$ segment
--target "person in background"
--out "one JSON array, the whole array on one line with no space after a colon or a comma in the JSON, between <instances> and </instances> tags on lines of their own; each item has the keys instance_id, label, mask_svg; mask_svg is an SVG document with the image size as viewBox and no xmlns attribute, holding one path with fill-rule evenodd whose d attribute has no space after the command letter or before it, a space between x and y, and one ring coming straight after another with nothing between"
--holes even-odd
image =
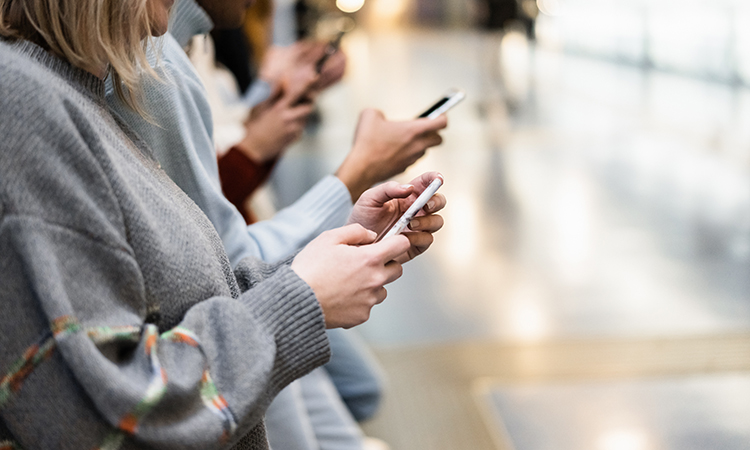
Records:
<instances>
[{"instance_id":1,"label":"person in background","mask_svg":"<svg viewBox=\"0 0 750 450\"><path fill-rule=\"evenodd\" d=\"M151 61L162 60L156 70L166 82L147 80L142 87L150 120L132 112L119 101L113 86L109 88L108 100L111 106L151 146L165 171L209 217L221 236L233 266L247 256L256 256L270 262L286 257L325 230L344 224L352 208L352 200L377 179L383 179L400 172L424 153L426 148L441 143L437 130L446 127L445 119L404 122L388 122L377 112L371 111L363 115L353 150L336 175L324 178L292 206L280 212L272 219L247 227L238 211L221 194L212 139L213 124L204 89L189 62L183 48L193 36L207 32L215 25L219 27L236 24L247 4L243 1L229 0L180 0L175 4L169 32L155 48L161 49L161 54L152 53ZM314 446L328 441L333 445L341 445L342 440L355 449L362 444L361 433L345 408L307 406L302 410L326 413L317 417L305 416L301 418L299 432L269 433L273 445L274 436L310 438L308 423L323 423L316 430ZM419 234L424 239L441 224L425 223ZM282 423L289 424L293 415L284 411ZM327 379L327 374L320 374L319 379ZM299 444L299 448L306 448L309 444ZM329 340L338 339L329 333ZM333 428L342 432L330 433ZM342 402L334 397L331 402Z\"/></svg>"},{"instance_id":2,"label":"person in background","mask_svg":"<svg viewBox=\"0 0 750 450\"><path fill-rule=\"evenodd\" d=\"M170 0L0 0L0 177L0 264L2 275L0 329L0 446L5 448L62 449L101 448L268 449L262 417L269 402L287 384L326 362L329 355L325 327L352 327L366 320L372 307L386 298L383 286L401 276L402 264L426 249L432 240L431 233L414 231L375 243L375 229L394 217L435 173L426 174L407 187L390 182L368 191L353 208L360 223L325 232L289 260L270 265L249 257L232 267L217 232L198 207L163 172L147 145L105 105L103 78L111 77L124 103L143 113L140 78L148 65L141 40L166 32ZM444 205L444 197L435 196L435 211ZM439 216L427 215L428 221L441 222Z\"/></svg>"}]
</instances>

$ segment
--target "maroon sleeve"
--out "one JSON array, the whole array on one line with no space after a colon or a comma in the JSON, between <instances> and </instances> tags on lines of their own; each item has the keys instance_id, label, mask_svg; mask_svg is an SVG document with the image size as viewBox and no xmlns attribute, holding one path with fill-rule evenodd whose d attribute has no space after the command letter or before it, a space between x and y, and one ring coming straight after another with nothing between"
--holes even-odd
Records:
<instances>
[{"instance_id":1,"label":"maroon sleeve","mask_svg":"<svg viewBox=\"0 0 750 450\"><path fill-rule=\"evenodd\" d=\"M257 189L268 179L277 159L261 164L256 163L234 146L227 152L218 158L219 174L224 195L242 214L248 224L255 222L256 220L251 210L245 206L247 201Z\"/></svg>"}]
</instances>

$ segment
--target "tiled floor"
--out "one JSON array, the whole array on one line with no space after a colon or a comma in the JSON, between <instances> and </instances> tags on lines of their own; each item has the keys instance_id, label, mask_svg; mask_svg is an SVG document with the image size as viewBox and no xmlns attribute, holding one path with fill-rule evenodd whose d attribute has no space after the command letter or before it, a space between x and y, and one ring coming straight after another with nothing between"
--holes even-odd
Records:
<instances>
[{"instance_id":1,"label":"tiled floor","mask_svg":"<svg viewBox=\"0 0 750 450\"><path fill-rule=\"evenodd\" d=\"M601 385L585 382L620 361L634 363L607 386L642 386L621 376L675 374L658 385L672 389L688 408L716 396L733 382L748 376L750 319L750 90L533 48L519 34L502 37L464 30L450 31L393 29L386 31L355 31L343 43L351 61L345 82L321 98L322 126L291 151L279 168L274 184L279 204L285 204L320 175L335 170L350 144L359 109L376 106L392 118L411 118L451 86L465 89L468 99L450 112L444 146L432 151L400 180L406 180L425 170L440 170L445 176L446 224L430 251L407 266L403 278L389 286L389 299L373 311L370 322L361 327L361 333L379 352L392 379L393 389L382 414L367 430L390 441L395 449L491 449L491 439L476 428L481 422L470 394L472 378L497 376L505 364L532 369L513 372L513 381L546 383L562 378L588 394ZM739 369L737 376L714 376L700 398L681 395L698 373ZM500 389L509 398L534 391L540 408L558 392L542 383L538 386ZM584 437L592 424L583 420L570 423L566 432ZM509 420L529 418L508 403L498 411ZM732 363L713 367L711 352L718 354L730 350ZM633 352L657 355L662 369L640 362ZM534 445L535 441L514 437L517 450L557 448ZM581 370L545 372L545 367L564 367L569 356ZM750 384L731 384L738 397L750 400ZM611 449L636 450L689 447L640 447L635 444ZM534 414L531 426L544 427L545 414ZM454 402L421 400L438 397L449 390ZM597 399L591 396L573 407L585 408ZM643 409L634 409L640 420L651 420ZM677 353L668 353L665 341L680 348ZM559 354L547 350L563 345ZM748 434L750 421L739 431ZM453 416L442 409L456 407Z\"/></svg>"}]
</instances>

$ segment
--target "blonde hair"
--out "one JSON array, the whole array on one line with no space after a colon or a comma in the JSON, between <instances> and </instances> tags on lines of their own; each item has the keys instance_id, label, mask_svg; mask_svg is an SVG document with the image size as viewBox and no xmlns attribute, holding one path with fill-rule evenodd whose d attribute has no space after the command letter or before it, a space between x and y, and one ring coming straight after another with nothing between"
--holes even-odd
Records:
<instances>
[{"instance_id":1,"label":"blonde hair","mask_svg":"<svg viewBox=\"0 0 750 450\"><path fill-rule=\"evenodd\" d=\"M152 76L157 76L148 63L146 51L152 29L146 0L0 0L0 37L30 40L81 68L91 69L107 67L118 97L141 115L147 116L141 104L142 93L139 80L146 73Z\"/></svg>"}]
</instances>

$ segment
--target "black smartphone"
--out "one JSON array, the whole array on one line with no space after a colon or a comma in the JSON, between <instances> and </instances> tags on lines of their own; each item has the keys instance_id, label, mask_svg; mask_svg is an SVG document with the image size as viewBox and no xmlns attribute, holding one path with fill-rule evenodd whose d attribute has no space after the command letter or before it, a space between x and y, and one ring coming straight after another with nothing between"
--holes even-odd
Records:
<instances>
[{"instance_id":1,"label":"black smartphone","mask_svg":"<svg viewBox=\"0 0 750 450\"><path fill-rule=\"evenodd\" d=\"M320 74L324 65L328 58L334 54L338 51L343 35L347 32L343 31L339 31L335 38L331 39L326 47L324 54L322 55L316 63L316 73Z\"/></svg>"},{"instance_id":2,"label":"black smartphone","mask_svg":"<svg viewBox=\"0 0 750 450\"><path fill-rule=\"evenodd\" d=\"M421 114L417 118L425 118L434 119L447 111L465 98L465 93L459 89L449 89L443 96L443 97L436 102Z\"/></svg>"}]
</instances>

